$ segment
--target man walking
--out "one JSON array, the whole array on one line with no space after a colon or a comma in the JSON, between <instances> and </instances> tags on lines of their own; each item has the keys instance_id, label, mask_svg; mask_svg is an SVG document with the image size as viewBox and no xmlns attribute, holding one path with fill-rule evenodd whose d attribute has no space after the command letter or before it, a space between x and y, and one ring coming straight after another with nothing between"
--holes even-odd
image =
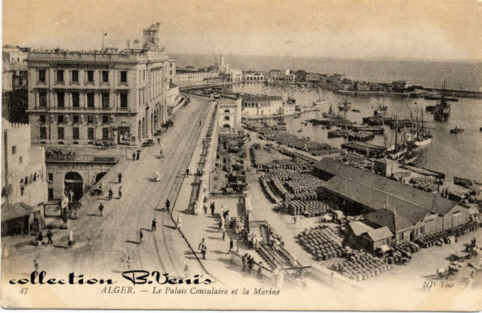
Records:
<instances>
[{"instance_id":1,"label":"man walking","mask_svg":"<svg viewBox=\"0 0 482 313\"><path fill-rule=\"evenodd\" d=\"M139 231L139 244L141 244L143 239L143 233L141 228Z\"/></svg>"},{"instance_id":2,"label":"man walking","mask_svg":"<svg viewBox=\"0 0 482 313\"><path fill-rule=\"evenodd\" d=\"M201 248L201 253L204 261L205 259L206 261L206 257L207 247L204 243Z\"/></svg>"},{"instance_id":3,"label":"man walking","mask_svg":"<svg viewBox=\"0 0 482 313\"><path fill-rule=\"evenodd\" d=\"M210 206L211 211L211 215L214 216L215 212L215 205L214 201L213 201Z\"/></svg>"},{"instance_id":4,"label":"man walking","mask_svg":"<svg viewBox=\"0 0 482 313\"><path fill-rule=\"evenodd\" d=\"M73 246L74 242L74 234L72 230L70 230L69 235L68 242L68 246L71 247Z\"/></svg>"},{"instance_id":5,"label":"man walking","mask_svg":"<svg viewBox=\"0 0 482 313\"><path fill-rule=\"evenodd\" d=\"M113 196L113 193L112 188L109 188L108 195L108 199L111 200L112 200Z\"/></svg>"},{"instance_id":6,"label":"man walking","mask_svg":"<svg viewBox=\"0 0 482 313\"><path fill-rule=\"evenodd\" d=\"M102 201L99 205L98 210L99 208L99 214L102 218L103 214L103 211L104 207L102 203Z\"/></svg>"},{"instance_id":7,"label":"man walking","mask_svg":"<svg viewBox=\"0 0 482 313\"><path fill-rule=\"evenodd\" d=\"M118 191L118 198L121 199L122 197L122 186L123 185L119 186Z\"/></svg>"},{"instance_id":8,"label":"man walking","mask_svg":"<svg viewBox=\"0 0 482 313\"><path fill-rule=\"evenodd\" d=\"M53 235L50 229L48 230L46 235L48 240L47 245L53 244L52 235L53 237Z\"/></svg>"},{"instance_id":9,"label":"man walking","mask_svg":"<svg viewBox=\"0 0 482 313\"><path fill-rule=\"evenodd\" d=\"M155 216L152 221L151 227L151 231L155 231L156 229L157 222L156 221Z\"/></svg>"},{"instance_id":10,"label":"man walking","mask_svg":"<svg viewBox=\"0 0 482 313\"><path fill-rule=\"evenodd\" d=\"M136 159L136 151L133 151L132 154L132 160L135 161Z\"/></svg>"},{"instance_id":11,"label":"man walking","mask_svg":"<svg viewBox=\"0 0 482 313\"><path fill-rule=\"evenodd\" d=\"M227 253L228 254L232 251L234 247L234 243L232 238L230 238L229 247L229 249Z\"/></svg>"},{"instance_id":12,"label":"man walking","mask_svg":"<svg viewBox=\"0 0 482 313\"><path fill-rule=\"evenodd\" d=\"M118 173L118 183L120 184L122 181L122 173Z\"/></svg>"},{"instance_id":13,"label":"man walking","mask_svg":"<svg viewBox=\"0 0 482 313\"><path fill-rule=\"evenodd\" d=\"M166 207L167 212L171 211L170 210L170 203L169 199L166 199L165 205Z\"/></svg>"}]
</instances>

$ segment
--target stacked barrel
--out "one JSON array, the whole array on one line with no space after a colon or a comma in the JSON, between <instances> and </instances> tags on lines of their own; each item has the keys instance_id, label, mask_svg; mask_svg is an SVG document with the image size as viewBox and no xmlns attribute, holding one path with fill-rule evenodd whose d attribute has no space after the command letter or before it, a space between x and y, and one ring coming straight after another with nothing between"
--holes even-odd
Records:
<instances>
[{"instance_id":1,"label":"stacked barrel","mask_svg":"<svg viewBox=\"0 0 482 313\"><path fill-rule=\"evenodd\" d=\"M331 228L324 226L318 226L313 228L305 230L297 235L298 242L305 250L309 252L314 256L316 260L327 260L331 258L343 256L343 250L341 245L339 242L339 238L336 234Z\"/></svg>"},{"instance_id":2,"label":"stacked barrel","mask_svg":"<svg viewBox=\"0 0 482 313\"><path fill-rule=\"evenodd\" d=\"M370 254L362 252L351 256L347 260L332 265L332 269L339 272L350 279L359 281L368 279L379 275L390 270L391 266L387 264L382 260L373 256Z\"/></svg>"},{"instance_id":3,"label":"stacked barrel","mask_svg":"<svg viewBox=\"0 0 482 313\"><path fill-rule=\"evenodd\" d=\"M315 200L311 201L305 201L293 200L286 203L284 208L288 214L293 215L303 215L306 217L311 217L320 216L327 213L326 205L323 202Z\"/></svg>"}]
</instances>

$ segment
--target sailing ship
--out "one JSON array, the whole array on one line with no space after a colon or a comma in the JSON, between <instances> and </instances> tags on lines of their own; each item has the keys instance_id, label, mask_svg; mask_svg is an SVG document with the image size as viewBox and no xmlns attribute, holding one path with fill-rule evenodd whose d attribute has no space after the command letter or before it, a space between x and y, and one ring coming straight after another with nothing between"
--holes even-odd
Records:
<instances>
[{"instance_id":1,"label":"sailing ship","mask_svg":"<svg viewBox=\"0 0 482 313\"><path fill-rule=\"evenodd\" d=\"M417 115L417 120L414 127L412 129L408 134L407 142L410 144L414 145L416 147L423 147L431 143L432 141L432 137L433 137L429 130L424 126L423 109L421 111L421 122L418 121L418 117Z\"/></svg>"},{"instance_id":2,"label":"sailing ship","mask_svg":"<svg viewBox=\"0 0 482 313\"><path fill-rule=\"evenodd\" d=\"M323 118L336 118L338 117L336 113L334 111L332 105L330 105L328 112L323 112L322 114Z\"/></svg>"},{"instance_id":3,"label":"sailing ship","mask_svg":"<svg viewBox=\"0 0 482 313\"><path fill-rule=\"evenodd\" d=\"M321 91L319 86L317 89L318 97L318 99L313 102L313 106L318 106L322 104L323 102L323 100L321 98Z\"/></svg>"},{"instance_id":4,"label":"sailing ship","mask_svg":"<svg viewBox=\"0 0 482 313\"><path fill-rule=\"evenodd\" d=\"M389 148L386 148L385 153L387 157L393 160L403 160L408 150L406 145L405 138L406 140L405 134L402 134L401 138L401 142L398 141L398 134L400 131L398 120L396 117L395 120L394 127L395 125L394 134L395 138L393 146L392 144ZM384 137L385 141L386 143L386 137Z\"/></svg>"}]
</instances>

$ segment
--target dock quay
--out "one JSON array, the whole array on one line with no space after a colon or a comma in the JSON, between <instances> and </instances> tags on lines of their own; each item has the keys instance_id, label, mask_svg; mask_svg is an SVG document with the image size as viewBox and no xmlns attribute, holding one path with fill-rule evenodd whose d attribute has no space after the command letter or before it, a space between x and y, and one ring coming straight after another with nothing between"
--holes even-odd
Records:
<instances>
[{"instance_id":1,"label":"dock quay","mask_svg":"<svg viewBox=\"0 0 482 313\"><path fill-rule=\"evenodd\" d=\"M384 154L385 148L382 146L361 142L348 142L350 143L345 143L341 145L341 147L349 151L358 153L364 155L368 157L374 157L381 156Z\"/></svg>"}]
</instances>

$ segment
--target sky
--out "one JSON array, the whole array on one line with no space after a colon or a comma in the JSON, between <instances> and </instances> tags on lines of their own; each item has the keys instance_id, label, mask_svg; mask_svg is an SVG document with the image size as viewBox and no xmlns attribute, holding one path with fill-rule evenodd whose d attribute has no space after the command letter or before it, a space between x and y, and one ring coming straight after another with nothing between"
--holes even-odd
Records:
<instances>
[{"instance_id":1,"label":"sky","mask_svg":"<svg viewBox=\"0 0 482 313\"><path fill-rule=\"evenodd\" d=\"M224 54L302 56L354 58L397 58L482 60L482 0L272 0L56 0L3 0L3 43L40 47L57 47L71 49L89 49L101 47L103 33L107 33L106 46L126 47L126 39L140 38L142 29L155 22L161 22L161 43L170 53L189 54Z\"/></svg>"}]
</instances>

